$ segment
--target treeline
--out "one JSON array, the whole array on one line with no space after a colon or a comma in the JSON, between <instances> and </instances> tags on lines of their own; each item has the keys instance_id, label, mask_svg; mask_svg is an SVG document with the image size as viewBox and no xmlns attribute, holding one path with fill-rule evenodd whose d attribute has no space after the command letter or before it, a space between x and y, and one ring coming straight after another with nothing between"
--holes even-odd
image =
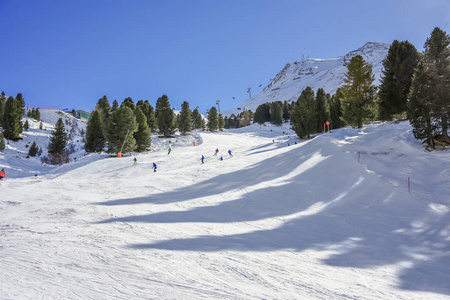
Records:
<instances>
[{"instance_id":1,"label":"treeline","mask_svg":"<svg viewBox=\"0 0 450 300\"><path fill-rule=\"evenodd\" d=\"M175 114L171 106L167 95L164 95L157 99L155 107L150 104L148 100L140 100L135 104L133 100L128 97L120 104L115 99L111 106L106 96L98 100L95 111L92 113L87 126L85 148L86 152L97 152L105 150L116 153L120 152L124 153L134 151L138 152L147 151L151 145L151 133L157 133L162 137L170 137L178 129L183 136L195 129L206 129L206 123L196 107L192 112L188 102L184 101L181 110L179 114ZM214 107L209 111L208 118L208 128L213 131L223 127L223 119L221 115L217 115L217 111Z\"/></svg>"},{"instance_id":2,"label":"treeline","mask_svg":"<svg viewBox=\"0 0 450 300\"><path fill-rule=\"evenodd\" d=\"M359 55L352 58L348 64L343 85L338 89L334 95L326 94L323 89L318 89L316 95L310 86L304 89L298 99L291 104L279 101L263 104L258 107L254 115L254 123L271 122L280 126L283 121L290 120L292 127L300 138L308 138L312 134L324 131L324 123L329 122L330 130L349 125L360 128L367 122L378 120L408 119L413 127L414 136L418 139L424 139L430 146L435 147L437 142L450 143L448 135L448 128L450 121L450 38L447 33L436 27L426 41L424 52L420 53L409 41L394 41L390 47L388 54L383 61L383 67L381 83L379 87L373 86L374 78L371 66Z\"/></svg>"}]
</instances>

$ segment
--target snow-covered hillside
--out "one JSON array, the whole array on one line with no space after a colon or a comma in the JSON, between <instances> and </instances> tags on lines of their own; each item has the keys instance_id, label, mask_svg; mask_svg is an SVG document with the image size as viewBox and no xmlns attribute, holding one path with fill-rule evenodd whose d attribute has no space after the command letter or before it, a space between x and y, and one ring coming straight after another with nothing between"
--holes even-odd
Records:
<instances>
[{"instance_id":1,"label":"snow-covered hillside","mask_svg":"<svg viewBox=\"0 0 450 300\"><path fill-rule=\"evenodd\" d=\"M41 157L48 155L48 145L50 141L50 137L59 118L62 118L66 130L68 134L69 142L69 146L74 150L70 155L70 160L72 161L85 155L84 144L81 132L86 130L86 121L81 120L74 117L70 114L57 110L40 109L41 123L31 118L23 117L23 123L28 119L29 126L29 130L24 130L21 135L22 139L17 142L8 141L5 150L0 153L0 164L9 170L8 175L12 177L23 177L38 174L43 171L48 172L56 168L53 166L49 166L41 164ZM41 156L32 157L28 157L29 148L34 141L42 151Z\"/></svg>"},{"instance_id":2,"label":"snow-covered hillside","mask_svg":"<svg viewBox=\"0 0 450 300\"><path fill-rule=\"evenodd\" d=\"M11 172L8 180L0 182L0 299L337 299L450 299L450 196L450 156L448 151L426 153L419 141L413 139L411 126L407 122L369 125L361 129L344 128L306 141L297 140L288 126L280 127L255 125L219 133L200 132L187 137L200 143L173 141L171 155L167 154L167 141L154 151L135 155L139 164L133 165L132 157L106 158L98 154L90 154L62 168L48 170L25 159L1 154L0 165L17 170L18 178ZM153 161L159 166L156 173L151 169ZM216 148L220 149L219 156L212 156ZM204 165L199 161L202 154L206 157ZM227 155L228 148L234 152L232 158ZM37 171L41 174L36 179L32 174ZM408 193L408 177L412 190Z\"/></svg>"},{"instance_id":3,"label":"snow-covered hillside","mask_svg":"<svg viewBox=\"0 0 450 300\"><path fill-rule=\"evenodd\" d=\"M329 59L321 59L305 58L300 61L289 63L274 77L269 85L264 88L262 92L246 101L234 109L223 112L226 117L232 114L237 114L245 110L250 110L254 112L258 106L267 102L280 101L296 101L304 89L309 85L316 93L319 88L323 88L327 93L334 94L339 86L343 85L344 75L347 71L346 65L355 55L360 55L369 63L373 66L373 73L375 77L374 85L378 85L381 79L382 63L388 52L390 45L384 43L368 42L364 46L345 55L337 58Z\"/></svg>"}]
</instances>

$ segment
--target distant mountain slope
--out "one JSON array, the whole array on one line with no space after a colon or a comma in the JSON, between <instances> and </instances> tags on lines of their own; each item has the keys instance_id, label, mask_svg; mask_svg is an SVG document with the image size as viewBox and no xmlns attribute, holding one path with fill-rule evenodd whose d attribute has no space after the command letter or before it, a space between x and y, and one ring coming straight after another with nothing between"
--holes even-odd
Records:
<instances>
[{"instance_id":1,"label":"distant mountain slope","mask_svg":"<svg viewBox=\"0 0 450 300\"><path fill-rule=\"evenodd\" d=\"M369 42L362 47L356 50L350 52L343 56L330 59L318 59L308 58L288 64L277 74L271 82L262 92L246 101L234 109L223 112L225 116L238 113L244 110L250 110L254 112L258 106L266 102L281 101L287 101L289 102L297 100L303 90L309 85L316 93L319 88L324 88L327 93L334 94L338 87L342 85L347 68L346 65L354 56L360 55L373 66L373 73L375 76L375 84L378 85L381 79L382 63L388 52L390 45L385 43Z\"/></svg>"}]
</instances>

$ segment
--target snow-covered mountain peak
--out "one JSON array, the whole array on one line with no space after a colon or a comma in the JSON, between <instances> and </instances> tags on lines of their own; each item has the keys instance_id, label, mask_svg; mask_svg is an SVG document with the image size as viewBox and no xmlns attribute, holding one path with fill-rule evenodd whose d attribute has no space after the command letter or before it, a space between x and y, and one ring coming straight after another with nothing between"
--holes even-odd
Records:
<instances>
[{"instance_id":1,"label":"snow-covered mountain peak","mask_svg":"<svg viewBox=\"0 0 450 300\"><path fill-rule=\"evenodd\" d=\"M233 114L237 114L244 110L252 110L254 113L258 106L266 102L283 101L291 102L297 100L303 90L309 85L315 92L320 88L324 88L327 93L334 94L338 88L342 85L347 68L346 65L355 55L361 55L366 61L372 65L375 78L374 84L378 85L381 79L382 63L388 52L390 45L385 43L375 42L367 42L365 45L342 56L330 59L304 58L298 61L287 63L283 68L260 93L246 101L236 108L224 112L225 117Z\"/></svg>"}]
</instances>

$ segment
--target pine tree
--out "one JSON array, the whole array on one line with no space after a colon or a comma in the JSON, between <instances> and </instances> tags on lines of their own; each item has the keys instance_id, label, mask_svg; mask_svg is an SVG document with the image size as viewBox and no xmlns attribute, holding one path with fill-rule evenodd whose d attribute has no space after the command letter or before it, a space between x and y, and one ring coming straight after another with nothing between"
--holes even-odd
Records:
<instances>
[{"instance_id":1,"label":"pine tree","mask_svg":"<svg viewBox=\"0 0 450 300\"><path fill-rule=\"evenodd\" d=\"M109 101L106 95L103 96L103 97L98 100L95 110L97 110L99 114L101 119L100 121L103 132L103 137L102 148L106 146L108 130L109 125L112 112L111 105L110 107ZM92 150L92 148L91 147L91 151L95 152L100 150Z\"/></svg>"},{"instance_id":2,"label":"pine tree","mask_svg":"<svg viewBox=\"0 0 450 300\"><path fill-rule=\"evenodd\" d=\"M4 130L3 134L6 139L16 141L20 139L20 135L22 132L21 112L18 101L14 97L9 97L6 102L4 112L2 124Z\"/></svg>"},{"instance_id":3,"label":"pine tree","mask_svg":"<svg viewBox=\"0 0 450 300\"><path fill-rule=\"evenodd\" d=\"M223 131L224 126L225 122L222 114L220 113L219 112L218 122L218 126L220 131Z\"/></svg>"},{"instance_id":4,"label":"pine tree","mask_svg":"<svg viewBox=\"0 0 450 300\"><path fill-rule=\"evenodd\" d=\"M137 129L136 119L132 111L129 107L125 106L115 109L111 116L111 121L108 130L108 145L110 150L117 153L121 151L121 149L123 153L134 151L135 147L136 141L133 134Z\"/></svg>"},{"instance_id":5,"label":"pine tree","mask_svg":"<svg viewBox=\"0 0 450 300\"><path fill-rule=\"evenodd\" d=\"M282 109L283 111L283 119L286 123L290 118L290 110L291 112L290 104L286 101L284 101Z\"/></svg>"},{"instance_id":6,"label":"pine tree","mask_svg":"<svg viewBox=\"0 0 450 300\"><path fill-rule=\"evenodd\" d=\"M239 119L237 127L243 127L251 125L251 122L253 118L253 112L249 110L245 110L239 115Z\"/></svg>"},{"instance_id":7,"label":"pine tree","mask_svg":"<svg viewBox=\"0 0 450 300\"><path fill-rule=\"evenodd\" d=\"M53 155L58 154L63 154L65 150L67 143L67 135L62 118L59 118L55 125L55 129L52 133L48 147L48 152Z\"/></svg>"},{"instance_id":8,"label":"pine tree","mask_svg":"<svg viewBox=\"0 0 450 300\"><path fill-rule=\"evenodd\" d=\"M139 152L145 151L150 147L151 143L151 131L148 125L146 116L144 114L140 108L140 106L137 106L134 112L134 113L138 127L136 132L134 133L134 137L136 141L136 151Z\"/></svg>"},{"instance_id":9,"label":"pine tree","mask_svg":"<svg viewBox=\"0 0 450 300\"><path fill-rule=\"evenodd\" d=\"M146 115L148 124L150 129L151 129L151 132L156 132L158 128L157 129L157 124L156 119L155 110L153 106L149 104L149 108L148 115Z\"/></svg>"},{"instance_id":10,"label":"pine tree","mask_svg":"<svg viewBox=\"0 0 450 300\"><path fill-rule=\"evenodd\" d=\"M35 119L36 121L40 121L40 110L38 109L33 108L31 111L31 118Z\"/></svg>"},{"instance_id":11,"label":"pine tree","mask_svg":"<svg viewBox=\"0 0 450 300\"><path fill-rule=\"evenodd\" d=\"M431 98L433 94L429 85L430 80L425 68L423 60L420 60L417 66L413 77L410 94L409 95L409 100L407 104L410 123L413 128L413 133L416 139L427 139L429 145L433 145L433 132L436 128L436 124L433 123L430 114L431 110L430 108Z\"/></svg>"},{"instance_id":12,"label":"pine tree","mask_svg":"<svg viewBox=\"0 0 450 300\"><path fill-rule=\"evenodd\" d=\"M259 105L256 110L254 116L254 123L263 124L266 122L269 122L271 118L271 113L270 111L271 107L270 103L265 103L260 105Z\"/></svg>"},{"instance_id":13,"label":"pine tree","mask_svg":"<svg viewBox=\"0 0 450 300\"><path fill-rule=\"evenodd\" d=\"M283 121L283 117L282 108L279 102L274 102L271 104L270 113L270 120L272 124L279 126L281 126Z\"/></svg>"},{"instance_id":14,"label":"pine tree","mask_svg":"<svg viewBox=\"0 0 450 300\"><path fill-rule=\"evenodd\" d=\"M302 92L297 101L294 105L293 111L291 115L291 122L293 126L293 130L295 131L299 138L304 138L302 137L310 138L310 135L317 132L316 107L316 103L314 99L314 92L311 87L307 86Z\"/></svg>"},{"instance_id":15,"label":"pine tree","mask_svg":"<svg viewBox=\"0 0 450 300\"><path fill-rule=\"evenodd\" d=\"M393 114L397 114L399 119L401 118L401 114L406 111L407 107L406 106L408 94L411 86L411 83L415 68L418 62L418 51L412 44L407 41L400 42L395 40L390 47L388 54L383 61L383 67L384 67L379 93L379 117L383 120L391 120Z\"/></svg>"},{"instance_id":16,"label":"pine tree","mask_svg":"<svg viewBox=\"0 0 450 300\"><path fill-rule=\"evenodd\" d=\"M239 127L239 123L238 118L236 115L232 114L230 117L230 128L237 128Z\"/></svg>"},{"instance_id":17,"label":"pine tree","mask_svg":"<svg viewBox=\"0 0 450 300\"><path fill-rule=\"evenodd\" d=\"M207 120L208 118L208 122L207 126L209 131L213 132L217 130L218 128L218 114L217 110L214 106L209 110Z\"/></svg>"},{"instance_id":18,"label":"pine tree","mask_svg":"<svg viewBox=\"0 0 450 300\"><path fill-rule=\"evenodd\" d=\"M29 123L28 120L26 120L23 126L23 129L25 129L25 131L28 131L29 127Z\"/></svg>"},{"instance_id":19,"label":"pine tree","mask_svg":"<svg viewBox=\"0 0 450 300\"><path fill-rule=\"evenodd\" d=\"M193 129L198 129L202 128L202 119L201 115L198 110L198 108L195 108L191 115L191 120L193 124Z\"/></svg>"},{"instance_id":20,"label":"pine tree","mask_svg":"<svg viewBox=\"0 0 450 300\"><path fill-rule=\"evenodd\" d=\"M26 106L25 102L23 98L23 95L20 93L18 93L15 99L16 99L18 103L17 106L18 104L18 108L20 111L20 116L22 117L25 113L25 106Z\"/></svg>"},{"instance_id":21,"label":"pine tree","mask_svg":"<svg viewBox=\"0 0 450 300\"><path fill-rule=\"evenodd\" d=\"M121 105L121 107L125 106L129 107L133 112L135 110L136 106L132 99L133 98L128 97L126 98L125 98Z\"/></svg>"},{"instance_id":22,"label":"pine tree","mask_svg":"<svg viewBox=\"0 0 450 300\"><path fill-rule=\"evenodd\" d=\"M97 110L99 112L101 119L101 120L103 123L110 118L112 112L111 111L111 107L108 100L106 95L103 96L103 97L99 99L96 105L95 110Z\"/></svg>"},{"instance_id":23,"label":"pine tree","mask_svg":"<svg viewBox=\"0 0 450 300\"><path fill-rule=\"evenodd\" d=\"M448 128L450 125L450 36L444 31L437 27L432 32L430 37L425 41L424 62L429 79L429 83L432 92L432 96L429 100L431 107L431 115L435 118L440 120L442 140L450 144L450 138L448 135Z\"/></svg>"},{"instance_id":24,"label":"pine tree","mask_svg":"<svg viewBox=\"0 0 450 300\"><path fill-rule=\"evenodd\" d=\"M115 99L113 102L111 110L111 112L114 112L118 107L119 109L119 105L117 100Z\"/></svg>"},{"instance_id":25,"label":"pine tree","mask_svg":"<svg viewBox=\"0 0 450 300\"><path fill-rule=\"evenodd\" d=\"M343 94L341 88L338 88L336 92L331 98L329 102L330 112L330 127L331 129L335 129L340 128L344 126L344 122L342 120L342 116L341 99L343 99Z\"/></svg>"},{"instance_id":26,"label":"pine tree","mask_svg":"<svg viewBox=\"0 0 450 300\"><path fill-rule=\"evenodd\" d=\"M4 150L6 146L5 144L5 140L3 135L4 134L0 132L0 151L3 151Z\"/></svg>"},{"instance_id":27,"label":"pine tree","mask_svg":"<svg viewBox=\"0 0 450 300\"><path fill-rule=\"evenodd\" d=\"M160 134L165 137L168 137L174 133L174 114L169 102L167 95L163 95L163 96L157 99L156 105L156 109L155 113L157 122L158 129Z\"/></svg>"},{"instance_id":28,"label":"pine tree","mask_svg":"<svg viewBox=\"0 0 450 300\"><path fill-rule=\"evenodd\" d=\"M317 123L316 132L322 132L324 127L324 125L328 120L329 122L329 109L327 106L327 96L325 91L323 88L319 88L316 95L316 119Z\"/></svg>"},{"instance_id":29,"label":"pine tree","mask_svg":"<svg viewBox=\"0 0 450 300\"><path fill-rule=\"evenodd\" d=\"M104 130L101 117L99 111L95 110L91 115L88 121L86 131L85 148L84 146L86 152L98 152L102 151L105 146L106 140L104 134Z\"/></svg>"},{"instance_id":30,"label":"pine tree","mask_svg":"<svg viewBox=\"0 0 450 300\"><path fill-rule=\"evenodd\" d=\"M186 133L191 131L192 122L191 117L192 113L189 107L189 103L185 100L182 104L182 108L180 114L178 115L179 117L179 122L178 127L182 135L186 136Z\"/></svg>"},{"instance_id":31,"label":"pine tree","mask_svg":"<svg viewBox=\"0 0 450 300\"><path fill-rule=\"evenodd\" d=\"M5 108L5 105L7 98L4 92L2 92L0 96L0 127L4 126L2 125Z\"/></svg>"},{"instance_id":32,"label":"pine tree","mask_svg":"<svg viewBox=\"0 0 450 300\"><path fill-rule=\"evenodd\" d=\"M30 148L28 154L30 157L34 157L36 156L39 149L38 148L35 142L34 141Z\"/></svg>"},{"instance_id":33,"label":"pine tree","mask_svg":"<svg viewBox=\"0 0 450 300\"><path fill-rule=\"evenodd\" d=\"M341 88L344 96L342 103L341 102L342 107L343 117L347 124L361 128L363 127L363 122L373 117L373 108L375 89L372 84L374 80L372 73L372 66L365 61L362 56L356 54L350 61L348 65L348 71L345 75L344 84Z\"/></svg>"}]
</instances>

